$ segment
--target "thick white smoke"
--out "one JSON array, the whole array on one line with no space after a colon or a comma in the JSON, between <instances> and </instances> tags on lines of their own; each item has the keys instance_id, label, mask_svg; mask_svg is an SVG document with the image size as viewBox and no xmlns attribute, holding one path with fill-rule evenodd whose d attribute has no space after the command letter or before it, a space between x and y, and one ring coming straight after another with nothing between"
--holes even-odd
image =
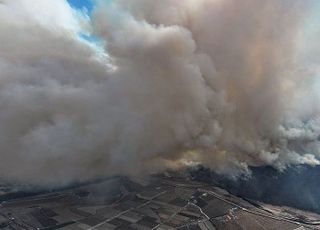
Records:
<instances>
[{"instance_id":1,"label":"thick white smoke","mask_svg":"<svg viewBox=\"0 0 320 230\"><path fill-rule=\"evenodd\" d=\"M200 163L210 167L216 171L233 175L247 170L249 165L270 165L282 169L291 164L319 164L320 150L319 84L317 63L319 47L316 42L307 42L305 32L308 15L314 7L315 0L243 0L128 0L98 1L91 17L82 12L72 9L65 0L1 0L0 8L0 177L7 180L45 185L66 183L77 180L85 180L98 176L119 174L138 175ZM305 54L307 49L312 50L312 55ZM84 34L89 35L89 39L84 39Z\"/></svg>"}]
</instances>

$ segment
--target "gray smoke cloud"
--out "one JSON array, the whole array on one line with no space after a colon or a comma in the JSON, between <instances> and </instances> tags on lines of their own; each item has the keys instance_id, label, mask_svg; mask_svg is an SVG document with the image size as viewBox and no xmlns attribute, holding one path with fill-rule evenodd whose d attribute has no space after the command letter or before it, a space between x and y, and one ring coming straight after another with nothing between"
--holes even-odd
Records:
<instances>
[{"instance_id":1,"label":"gray smoke cloud","mask_svg":"<svg viewBox=\"0 0 320 230\"><path fill-rule=\"evenodd\" d=\"M233 175L248 171L248 166L271 165L281 170L292 164L320 165L319 66L319 46L312 35L320 32L307 32L308 19L317 2L313 0L270 0L266 1L254 0L179 0L127 0L97 1L90 17L83 11L75 10L64 0L1 0L0 8L0 177L6 180L42 185L56 185L85 180L99 176L120 174L138 176L170 169L177 169L197 164L203 164L218 172Z\"/></svg>"}]
</instances>

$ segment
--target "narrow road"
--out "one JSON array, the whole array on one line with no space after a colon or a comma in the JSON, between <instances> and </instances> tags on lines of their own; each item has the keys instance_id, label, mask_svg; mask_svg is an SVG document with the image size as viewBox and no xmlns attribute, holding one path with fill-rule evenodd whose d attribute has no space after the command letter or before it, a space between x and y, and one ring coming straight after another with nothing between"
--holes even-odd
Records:
<instances>
[{"instance_id":1,"label":"narrow road","mask_svg":"<svg viewBox=\"0 0 320 230\"><path fill-rule=\"evenodd\" d=\"M136 207L128 209L114 216L109 218L102 222L88 229L89 230L93 230L97 228L114 219L121 216L122 215L136 209L138 209L149 204L153 200L158 197L166 193L167 193L167 191L163 191L163 192L157 194L149 199L148 200L148 201Z\"/></svg>"}]
</instances>

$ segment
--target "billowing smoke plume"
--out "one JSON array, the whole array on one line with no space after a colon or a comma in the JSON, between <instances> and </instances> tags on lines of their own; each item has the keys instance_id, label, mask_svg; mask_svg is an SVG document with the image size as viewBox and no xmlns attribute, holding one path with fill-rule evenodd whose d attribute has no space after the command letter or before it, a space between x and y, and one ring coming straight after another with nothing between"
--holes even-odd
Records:
<instances>
[{"instance_id":1,"label":"billowing smoke plume","mask_svg":"<svg viewBox=\"0 0 320 230\"><path fill-rule=\"evenodd\" d=\"M316 23L308 23L318 0L242 0L106 0L96 2L94 12L78 11L70 7L66 0L1 0L0 7L0 177L7 180L30 183L45 184L67 183L76 180L86 180L97 176L118 174L137 175L201 163L219 172L233 175L246 171L248 166L271 165L281 170L291 164L320 164L319 78L319 45L315 38Z\"/></svg>"}]
</instances>

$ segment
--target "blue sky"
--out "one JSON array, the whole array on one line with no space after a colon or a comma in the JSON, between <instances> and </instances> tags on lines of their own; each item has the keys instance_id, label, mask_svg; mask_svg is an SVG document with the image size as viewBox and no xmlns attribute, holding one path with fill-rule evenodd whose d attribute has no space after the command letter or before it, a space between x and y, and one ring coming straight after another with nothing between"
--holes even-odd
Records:
<instances>
[{"instance_id":1,"label":"blue sky","mask_svg":"<svg viewBox=\"0 0 320 230\"><path fill-rule=\"evenodd\" d=\"M91 12L94 5L94 0L67 0L67 1L71 6L71 7L75 9L80 10L86 9L90 16L90 12ZM99 38L90 34L82 33L80 33L78 34L80 38L85 40L97 46L97 47L101 46L101 42Z\"/></svg>"},{"instance_id":2,"label":"blue sky","mask_svg":"<svg viewBox=\"0 0 320 230\"><path fill-rule=\"evenodd\" d=\"M93 6L93 0L67 0L72 7L80 9L86 8L89 12L92 10Z\"/></svg>"}]
</instances>

